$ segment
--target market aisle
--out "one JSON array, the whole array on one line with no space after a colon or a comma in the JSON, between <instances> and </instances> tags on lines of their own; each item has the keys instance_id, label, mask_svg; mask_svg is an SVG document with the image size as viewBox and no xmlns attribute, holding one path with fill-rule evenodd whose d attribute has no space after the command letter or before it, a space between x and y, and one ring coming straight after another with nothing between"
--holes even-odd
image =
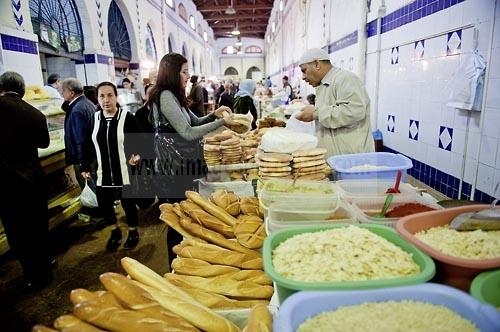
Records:
<instances>
[{"instance_id":1,"label":"market aisle","mask_svg":"<svg viewBox=\"0 0 500 332\"><path fill-rule=\"evenodd\" d=\"M51 326L55 318L70 311L72 307L69 297L70 290L77 288L86 288L90 290L102 289L98 278L100 274L109 271L122 272L119 260L125 256L133 257L162 274L167 272L166 235L165 226L158 219L159 214L158 205L154 205L147 210L140 212L140 222L139 230L141 237L139 244L134 250L119 249L116 253L106 252L105 247L109 234L109 227L98 230L90 230L75 224L57 229L51 233L51 241L57 261L53 282L49 287L37 292L21 294L16 293L15 289L21 280L21 266L11 258L3 259L0 263L0 324L2 331L29 331L34 324L39 323ZM123 243L126 238L126 234L123 230ZM121 212L119 217L123 217L123 212L120 207Z\"/></svg>"}]
</instances>

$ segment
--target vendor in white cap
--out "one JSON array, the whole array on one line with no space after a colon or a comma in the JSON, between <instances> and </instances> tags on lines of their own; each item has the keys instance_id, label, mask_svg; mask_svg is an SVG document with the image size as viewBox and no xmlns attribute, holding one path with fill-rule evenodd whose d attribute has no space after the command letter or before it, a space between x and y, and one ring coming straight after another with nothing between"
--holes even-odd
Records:
<instances>
[{"instance_id":1,"label":"vendor in white cap","mask_svg":"<svg viewBox=\"0 0 500 332\"><path fill-rule=\"evenodd\" d=\"M368 152L374 152L374 143L372 135L370 120L370 101L362 82L355 74L332 66L327 52L321 49L314 48L305 52L299 60L299 64L304 80L316 88L316 100L315 105L306 105L296 117L300 121L308 122L316 121L316 135L319 141L319 146L327 149L327 157L334 155Z\"/></svg>"}]
</instances>

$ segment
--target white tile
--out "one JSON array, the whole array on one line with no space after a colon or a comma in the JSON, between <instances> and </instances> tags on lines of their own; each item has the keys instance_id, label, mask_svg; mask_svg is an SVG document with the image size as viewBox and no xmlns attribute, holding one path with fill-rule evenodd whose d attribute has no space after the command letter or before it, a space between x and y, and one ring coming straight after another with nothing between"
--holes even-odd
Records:
<instances>
[{"instance_id":1,"label":"white tile","mask_svg":"<svg viewBox=\"0 0 500 332\"><path fill-rule=\"evenodd\" d=\"M496 108L500 107L500 78L496 79L490 79L488 83L488 89L486 99L486 107Z\"/></svg>"},{"instance_id":2,"label":"white tile","mask_svg":"<svg viewBox=\"0 0 500 332\"><path fill-rule=\"evenodd\" d=\"M495 23L495 29L494 34L493 47L498 48L500 47L500 17L498 14ZM497 8L500 7L500 5L497 4Z\"/></svg>"},{"instance_id":3,"label":"white tile","mask_svg":"<svg viewBox=\"0 0 500 332\"><path fill-rule=\"evenodd\" d=\"M455 109L445 106L447 105L442 104L441 106L440 123L439 121L440 126L444 126L449 128L453 128L454 124L455 113Z\"/></svg>"},{"instance_id":4,"label":"white tile","mask_svg":"<svg viewBox=\"0 0 500 332\"><path fill-rule=\"evenodd\" d=\"M446 54L447 35L442 35L440 36L428 39L425 42L425 58L430 59L445 56Z\"/></svg>"},{"instance_id":5,"label":"white tile","mask_svg":"<svg viewBox=\"0 0 500 332\"><path fill-rule=\"evenodd\" d=\"M479 148L480 138L480 134L478 133L473 133L469 132L468 140L467 145L467 157L470 158L477 160L477 157Z\"/></svg>"},{"instance_id":6,"label":"white tile","mask_svg":"<svg viewBox=\"0 0 500 332\"><path fill-rule=\"evenodd\" d=\"M489 166L495 166L497 149L498 147L498 139L482 135L482 139L481 144L480 159L479 159L481 164L482 163Z\"/></svg>"},{"instance_id":7,"label":"white tile","mask_svg":"<svg viewBox=\"0 0 500 332\"><path fill-rule=\"evenodd\" d=\"M500 47L497 47L492 49L492 53L490 70L489 74L490 79L500 79ZM497 34L499 34L500 36L500 28L499 26Z\"/></svg>"},{"instance_id":8,"label":"white tile","mask_svg":"<svg viewBox=\"0 0 500 332\"><path fill-rule=\"evenodd\" d=\"M456 153L451 153L450 164L450 174L454 176L455 177L460 178L462 173L462 168L463 158L462 154Z\"/></svg>"},{"instance_id":9,"label":"white tile","mask_svg":"<svg viewBox=\"0 0 500 332\"><path fill-rule=\"evenodd\" d=\"M500 169L500 145L499 143L497 147L496 160L495 167Z\"/></svg>"},{"instance_id":10,"label":"white tile","mask_svg":"<svg viewBox=\"0 0 500 332\"><path fill-rule=\"evenodd\" d=\"M491 195L494 188L493 186L493 182L495 177L495 169L482 163L479 163L478 171L476 188L481 191Z\"/></svg>"},{"instance_id":11,"label":"white tile","mask_svg":"<svg viewBox=\"0 0 500 332\"><path fill-rule=\"evenodd\" d=\"M466 160L464 176L464 181L470 184L472 184L474 181L476 176L477 162L478 161L468 158Z\"/></svg>"},{"instance_id":12,"label":"white tile","mask_svg":"<svg viewBox=\"0 0 500 332\"><path fill-rule=\"evenodd\" d=\"M483 134L492 137L496 138L500 138L500 108L487 108L484 113L483 116L485 117L483 130Z\"/></svg>"},{"instance_id":13,"label":"white tile","mask_svg":"<svg viewBox=\"0 0 500 332\"><path fill-rule=\"evenodd\" d=\"M457 110L459 109L455 110L454 124L454 128L462 130L466 130L467 126L467 120L470 116L470 112L462 110Z\"/></svg>"},{"instance_id":14,"label":"white tile","mask_svg":"<svg viewBox=\"0 0 500 332\"><path fill-rule=\"evenodd\" d=\"M427 148L426 157L424 161L424 162L433 167L436 168L442 169L440 166L439 160L440 156L441 158L440 149L434 146L428 145L427 144Z\"/></svg>"},{"instance_id":15,"label":"white tile","mask_svg":"<svg viewBox=\"0 0 500 332\"><path fill-rule=\"evenodd\" d=\"M466 131L461 129L457 129L455 128L453 132L452 152L463 154L465 142L465 139Z\"/></svg>"},{"instance_id":16,"label":"white tile","mask_svg":"<svg viewBox=\"0 0 500 332\"><path fill-rule=\"evenodd\" d=\"M438 147L439 126L434 122L430 122L422 120L421 120L419 124L419 141L420 141L427 144L431 146Z\"/></svg>"},{"instance_id":17,"label":"white tile","mask_svg":"<svg viewBox=\"0 0 500 332\"><path fill-rule=\"evenodd\" d=\"M451 152L442 149L438 149L436 153L436 158L437 158L436 162L438 168L445 172L450 173L451 169Z\"/></svg>"}]
</instances>

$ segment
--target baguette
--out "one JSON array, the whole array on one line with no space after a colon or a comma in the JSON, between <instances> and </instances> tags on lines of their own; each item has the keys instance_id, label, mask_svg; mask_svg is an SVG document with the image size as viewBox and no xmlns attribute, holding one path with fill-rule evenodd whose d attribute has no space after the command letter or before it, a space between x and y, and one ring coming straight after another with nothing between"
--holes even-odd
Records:
<instances>
[{"instance_id":1,"label":"baguette","mask_svg":"<svg viewBox=\"0 0 500 332\"><path fill-rule=\"evenodd\" d=\"M273 319L271 314L268 309L267 305L263 304L256 304L251 310L248 320L247 326L243 330L243 332L272 332Z\"/></svg>"},{"instance_id":2,"label":"baguette","mask_svg":"<svg viewBox=\"0 0 500 332\"><path fill-rule=\"evenodd\" d=\"M198 193L193 191L186 191L186 197L192 201L197 204L207 212L218 218L220 220L230 226L235 226L236 220L234 217L218 206L204 198Z\"/></svg>"},{"instance_id":3,"label":"baguette","mask_svg":"<svg viewBox=\"0 0 500 332\"><path fill-rule=\"evenodd\" d=\"M108 291L112 293L121 301L131 309L145 313L152 318L162 320L171 327L171 331L200 331L195 327L183 318L176 315L166 310L162 307L143 289L131 280L120 274L108 272L109 273L102 274L99 278L101 282Z\"/></svg>"},{"instance_id":4,"label":"baguette","mask_svg":"<svg viewBox=\"0 0 500 332\"><path fill-rule=\"evenodd\" d=\"M244 215L239 218L237 223L234 228L234 233L238 241L241 245L246 247L250 249L257 249L262 247L264 240L266 236L265 230L265 226L263 220L257 216L252 216Z\"/></svg>"},{"instance_id":5,"label":"baguette","mask_svg":"<svg viewBox=\"0 0 500 332\"><path fill-rule=\"evenodd\" d=\"M267 304L270 302L266 300L237 300L231 299L223 295L218 294L204 291L198 288L192 286L188 284L184 281L178 280L172 280L171 282L176 286L181 288L201 303L207 306L212 309L216 309L220 310L225 309L237 309L250 308L257 304Z\"/></svg>"},{"instance_id":6,"label":"baguette","mask_svg":"<svg viewBox=\"0 0 500 332\"><path fill-rule=\"evenodd\" d=\"M164 204L160 204L159 207L160 211L163 212L168 211L172 211L173 209L173 204L167 203L162 203Z\"/></svg>"},{"instance_id":7,"label":"baguette","mask_svg":"<svg viewBox=\"0 0 500 332\"><path fill-rule=\"evenodd\" d=\"M32 328L31 332L60 332L57 330L55 330L46 326L42 325L36 325Z\"/></svg>"},{"instance_id":8,"label":"baguette","mask_svg":"<svg viewBox=\"0 0 500 332\"><path fill-rule=\"evenodd\" d=\"M234 238L233 227L230 226L224 223L205 211L195 203L188 201L184 201L179 204L185 213L186 213L195 221L207 228L221 234L227 238Z\"/></svg>"},{"instance_id":9,"label":"baguette","mask_svg":"<svg viewBox=\"0 0 500 332\"><path fill-rule=\"evenodd\" d=\"M163 321L151 318L147 314L140 312L125 309L121 309L114 307L108 307L98 303L94 300L90 300L76 305L74 309L74 314L80 319L102 328L110 331L131 332L143 331L154 332L162 332L169 331L169 326Z\"/></svg>"},{"instance_id":10,"label":"baguette","mask_svg":"<svg viewBox=\"0 0 500 332\"><path fill-rule=\"evenodd\" d=\"M252 197L248 196L250 197L245 197L241 198L240 204L241 212L246 215L253 215L257 216L261 218L264 218L264 212L262 208L261 209L259 201L256 197Z\"/></svg>"},{"instance_id":11,"label":"baguette","mask_svg":"<svg viewBox=\"0 0 500 332\"><path fill-rule=\"evenodd\" d=\"M182 280L189 284L190 284L205 291L233 297L242 297L252 299L269 299L274 292L273 287L265 285L260 285L252 282L235 280L228 277L221 276L209 278L198 277L196 276L178 275L169 273L164 276L168 281L175 280Z\"/></svg>"},{"instance_id":12,"label":"baguette","mask_svg":"<svg viewBox=\"0 0 500 332\"><path fill-rule=\"evenodd\" d=\"M183 229L179 223L179 218L175 213L169 212L162 212L160 216L160 220L161 220L167 224L168 226L172 228L184 237L193 237L193 235L192 235ZM201 241L205 242L204 240L198 239Z\"/></svg>"},{"instance_id":13,"label":"baguette","mask_svg":"<svg viewBox=\"0 0 500 332\"><path fill-rule=\"evenodd\" d=\"M176 296L172 296L168 294L145 285L144 287L154 299L160 303L163 307L174 312L182 312L183 317L194 325L207 332L239 332L239 328L231 322L200 303L196 306L195 306L183 300Z\"/></svg>"},{"instance_id":14,"label":"baguette","mask_svg":"<svg viewBox=\"0 0 500 332\"><path fill-rule=\"evenodd\" d=\"M187 216L183 211L179 203L174 203L173 206L173 212L180 218L187 217Z\"/></svg>"},{"instance_id":15,"label":"baguette","mask_svg":"<svg viewBox=\"0 0 500 332\"><path fill-rule=\"evenodd\" d=\"M220 265L213 265L205 261L197 259L189 258L175 258L172 262L171 268L177 273L180 274L196 276L205 277L210 277L234 273L240 271L238 268L230 266Z\"/></svg>"},{"instance_id":16,"label":"baguette","mask_svg":"<svg viewBox=\"0 0 500 332\"><path fill-rule=\"evenodd\" d=\"M262 285L271 285L273 284L272 280L268 277L264 271L260 270L239 270L241 271L220 275L222 276L230 278L234 280L243 281L249 281Z\"/></svg>"},{"instance_id":17,"label":"baguette","mask_svg":"<svg viewBox=\"0 0 500 332\"><path fill-rule=\"evenodd\" d=\"M262 258L250 257L248 255L238 252L225 249L220 250L214 249L209 249L196 246L184 246L179 252L178 256L185 258L195 258L203 260L213 264L227 265L245 269L263 269L263 263Z\"/></svg>"},{"instance_id":18,"label":"baguette","mask_svg":"<svg viewBox=\"0 0 500 332\"><path fill-rule=\"evenodd\" d=\"M258 257L261 255L253 250L247 248L234 241L230 241L220 234L197 224L193 223L186 219L181 219L180 222L181 226L192 235L199 237L207 241L218 245L225 248L243 253L254 257Z\"/></svg>"},{"instance_id":19,"label":"baguette","mask_svg":"<svg viewBox=\"0 0 500 332\"><path fill-rule=\"evenodd\" d=\"M239 331L236 326L222 317L216 314L208 308L195 300L183 290L175 286L149 268L129 257L126 257L121 260L122 266L129 275L134 279L144 284L149 294L165 308L182 317L195 326L206 331L218 331L222 332L227 331Z\"/></svg>"},{"instance_id":20,"label":"baguette","mask_svg":"<svg viewBox=\"0 0 500 332\"><path fill-rule=\"evenodd\" d=\"M111 293L104 291L95 292L91 292L85 289L75 289L70 292L70 300L74 305L85 302L85 301L94 300L104 305L119 308L123 308L115 296Z\"/></svg>"},{"instance_id":21,"label":"baguette","mask_svg":"<svg viewBox=\"0 0 500 332\"><path fill-rule=\"evenodd\" d=\"M239 206L240 199L234 192L221 189L214 191L209 198L210 201L219 207L225 210L226 212L235 217L240 213L240 204Z\"/></svg>"},{"instance_id":22,"label":"baguette","mask_svg":"<svg viewBox=\"0 0 500 332\"><path fill-rule=\"evenodd\" d=\"M62 315L57 318L54 322L54 327L59 330L65 332L98 332L102 330L88 323L81 320L73 315Z\"/></svg>"}]
</instances>

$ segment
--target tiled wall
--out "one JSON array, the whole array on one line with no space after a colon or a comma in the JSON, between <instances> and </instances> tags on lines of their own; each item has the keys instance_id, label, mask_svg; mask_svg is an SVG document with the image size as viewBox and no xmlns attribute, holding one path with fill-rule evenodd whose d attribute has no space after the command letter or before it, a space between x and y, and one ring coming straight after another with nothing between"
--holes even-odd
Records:
<instances>
[{"instance_id":1,"label":"tiled wall","mask_svg":"<svg viewBox=\"0 0 500 332\"><path fill-rule=\"evenodd\" d=\"M468 0L464 1L415 1L386 15L382 21L382 46L378 117L371 122L384 132L384 143L389 149L400 152L413 159L415 168L409 173L418 179L452 198L469 198L473 195L474 200L490 203L493 198L495 186L500 179L500 157L498 153L500 133L500 104L497 97L500 92L498 62L491 64L488 97L484 114L457 110L446 106L448 94L447 85L455 70L469 58L474 47L474 26L479 31L479 51L486 57L489 51L488 43L493 1ZM492 61L498 54L498 32L500 27L497 22L494 40ZM368 60L372 62L376 55L373 51L375 36L369 42ZM460 192L463 158L465 158L463 183ZM373 84L367 84L372 98L374 93ZM476 181L476 189L472 194L472 185ZM374 75L368 75L368 80L374 80ZM481 128L481 116L485 122ZM500 19L497 13L496 22Z\"/></svg>"}]
</instances>

